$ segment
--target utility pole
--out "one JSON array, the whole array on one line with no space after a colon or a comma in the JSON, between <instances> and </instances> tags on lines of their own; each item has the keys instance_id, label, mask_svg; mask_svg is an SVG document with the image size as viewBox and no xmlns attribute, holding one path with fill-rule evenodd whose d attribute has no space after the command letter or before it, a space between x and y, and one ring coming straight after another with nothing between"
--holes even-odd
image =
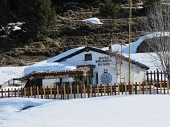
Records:
<instances>
[{"instance_id":1,"label":"utility pole","mask_svg":"<svg viewBox=\"0 0 170 127\"><path fill-rule=\"evenodd\" d=\"M130 50L131 36L131 20L132 6L132 0L130 0L130 4L129 13L129 35L128 39L129 37L128 41L129 45L128 52L129 59L128 66L128 81L129 83L131 79L129 78L131 78L130 73L131 75L130 70L131 69L130 62Z\"/></svg>"}]
</instances>

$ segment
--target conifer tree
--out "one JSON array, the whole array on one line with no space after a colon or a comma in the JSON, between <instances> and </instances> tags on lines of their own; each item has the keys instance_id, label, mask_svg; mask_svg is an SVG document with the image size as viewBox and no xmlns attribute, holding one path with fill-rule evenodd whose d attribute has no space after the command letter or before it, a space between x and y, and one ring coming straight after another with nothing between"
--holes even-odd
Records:
<instances>
[{"instance_id":1,"label":"conifer tree","mask_svg":"<svg viewBox=\"0 0 170 127\"><path fill-rule=\"evenodd\" d=\"M41 38L47 36L45 35L49 35L52 29L55 28L55 23L56 25L55 18L55 11L53 7L51 5L51 1L49 0L18 0L19 2L19 16L21 21L25 23L24 24L22 28L23 29L28 33L30 33L32 37L37 38Z\"/></svg>"},{"instance_id":2,"label":"conifer tree","mask_svg":"<svg viewBox=\"0 0 170 127\"><path fill-rule=\"evenodd\" d=\"M101 6L100 11L101 16L105 18L116 18L117 16L118 11L118 7L116 3L115 3L111 0L105 0L104 4L105 5Z\"/></svg>"}]
</instances>

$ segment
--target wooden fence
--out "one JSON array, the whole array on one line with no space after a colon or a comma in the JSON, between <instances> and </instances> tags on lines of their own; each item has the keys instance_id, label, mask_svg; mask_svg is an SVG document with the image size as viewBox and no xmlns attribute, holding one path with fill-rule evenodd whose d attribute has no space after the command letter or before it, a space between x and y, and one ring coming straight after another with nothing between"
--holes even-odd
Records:
<instances>
[{"instance_id":1,"label":"wooden fence","mask_svg":"<svg viewBox=\"0 0 170 127\"><path fill-rule=\"evenodd\" d=\"M155 71L149 71L151 72L146 71L146 81L149 82L158 82L168 80L166 79L167 77L166 73L162 72L164 71L159 71L157 70Z\"/></svg>"},{"instance_id":2,"label":"wooden fence","mask_svg":"<svg viewBox=\"0 0 170 127\"><path fill-rule=\"evenodd\" d=\"M22 88L15 89L17 88L11 89L1 89L0 94L0 98L20 97L31 98L51 99L67 99L86 98L96 97L107 96L123 95L136 94L169 94L169 82L163 81L159 83L157 82L153 82L133 83L129 84L131 83L125 84L127 83L104 85L76 85L72 86L66 85L62 86L46 87L32 87L26 88L20 89Z\"/></svg>"}]
</instances>

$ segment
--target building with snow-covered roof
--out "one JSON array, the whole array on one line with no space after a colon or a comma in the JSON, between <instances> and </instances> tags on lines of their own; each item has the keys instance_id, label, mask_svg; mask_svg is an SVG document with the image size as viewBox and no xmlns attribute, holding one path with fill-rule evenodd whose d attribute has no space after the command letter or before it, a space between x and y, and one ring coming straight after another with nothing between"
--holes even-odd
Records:
<instances>
[{"instance_id":1,"label":"building with snow-covered roof","mask_svg":"<svg viewBox=\"0 0 170 127\"><path fill-rule=\"evenodd\" d=\"M81 48L76 48L63 53L59 55L48 60L37 63L28 67L24 70L25 76L21 79L27 79L28 81L26 86L34 85L41 86L60 84L71 84L75 81L75 77L77 77L86 84L113 84L119 82L128 82L128 66L129 58L126 57L117 53L118 52L111 52L107 50L102 50L97 48L87 47L79 47ZM130 60L131 66L131 82L141 82L145 80L145 70L150 69L147 66L134 60Z\"/></svg>"}]
</instances>

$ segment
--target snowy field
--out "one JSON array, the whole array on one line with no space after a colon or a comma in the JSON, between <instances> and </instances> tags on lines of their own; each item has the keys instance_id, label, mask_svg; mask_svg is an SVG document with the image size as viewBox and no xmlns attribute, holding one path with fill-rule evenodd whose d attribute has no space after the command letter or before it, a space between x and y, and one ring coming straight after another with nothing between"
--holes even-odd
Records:
<instances>
[{"instance_id":1,"label":"snowy field","mask_svg":"<svg viewBox=\"0 0 170 127\"><path fill-rule=\"evenodd\" d=\"M127 96L120 95L122 96L103 97L99 97L87 99L58 100L49 100L18 98L0 99L0 127L111 127L115 126L116 127L170 127L170 108L169 110L170 102L170 95L125 95ZM28 106L35 106L24 110L21 110Z\"/></svg>"}]
</instances>

